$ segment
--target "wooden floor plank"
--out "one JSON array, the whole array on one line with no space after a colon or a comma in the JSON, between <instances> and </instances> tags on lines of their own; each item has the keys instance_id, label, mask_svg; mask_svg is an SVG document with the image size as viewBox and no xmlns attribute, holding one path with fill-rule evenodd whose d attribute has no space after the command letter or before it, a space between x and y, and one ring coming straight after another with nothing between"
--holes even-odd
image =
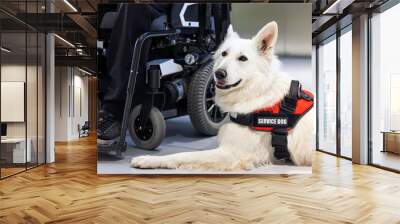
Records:
<instances>
[{"instance_id":1,"label":"wooden floor plank","mask_svg":"<svg viewBox=\"0 0 400 224\"><path fill-rule=\"evenodd\" d=\"M0 181L0 223L212 223L400 223L400 175L369 166L354 165L350 161L317 152L314 154L313 175L233 176L132 176L125 175L101 176L96 174L96 140L92 137L68 143L56 144L56 163L40 167Z\"/></svg>"}]
</instances>

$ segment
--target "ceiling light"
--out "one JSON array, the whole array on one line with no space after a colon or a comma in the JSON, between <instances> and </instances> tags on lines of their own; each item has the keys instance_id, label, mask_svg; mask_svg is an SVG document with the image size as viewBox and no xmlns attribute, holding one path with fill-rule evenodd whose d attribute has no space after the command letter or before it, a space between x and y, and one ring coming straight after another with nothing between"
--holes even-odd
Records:
<instances>
[{"instance_id":1,"label":"ceiling light","mask_svg":"<svg viewBox=\"0 0 400 224\"><path fill-rule=\"evenodd\" d=\"M326 8L322 14L327 15L331 14L335 15L342 14L344 10L345 9L355 2L357 0L335 0L327 9Z\"/></svg>"},{"instance_id":2,"label":"ceiling light","mask_svg":"<svg viewBox=\"0 0 400 224\"><path fill-rule=\"evenodd\" d=\"M1 49L0 47L1 51L3 51L7 53L10 53L12 51L4 47L1 47Z\"/></svg>"},{"instance_id":3,"label":"ceiling light","mask_svg":"<svg viewBox=\"0 0 400 224\"><path fill-rule=\"evenodd\" d=\"M53 35L62 41L66 44L73 48L75 48L75 45L65 39L60 36L56 34Z\"/></svg>"},{"instance_id":4,"label":"ceiling light","mask_svg":"<svg viewBox=\"0 0 400 224\"><path fill-rule=\"evenodd\" d=\"M322 14L332 14L331 10L335 8L336 6L337 8L337 6L341 0L337 0L332 4L325 10L324 11ZM336 10L337 12L337 9Z\"/></svg>"},{"instance_id":5,"label":"ceiling light","mask_svg":"<svg viewBox=\"0 0 400 224\"><path fill-rule=\"evenodd\" d=\"M63 0L65 4L67 4L74 12L78 12L78 10L67 0Z\"/></svg>"},{"instance_id":6,"label":"ceiling light","mask_svg":"<svg viewBox=\"0 0 400 224\"><path fill-rule=\"evenodd\" d=\"M89 72L85 70L78 67L78 71L79 70L84 73L90 76L92 76L92 73Z\"/></svg>"},{"instance_id":7,"label":"ceiling light","mask_svg":"<svg viewBox=\"0 0 400 224\"><path fill-rule=\"evenodd\" d=\"M79 55L84 55L84 53L83 49L77 48L76 51L78 54Z\"/></svg>"}]
</instances>

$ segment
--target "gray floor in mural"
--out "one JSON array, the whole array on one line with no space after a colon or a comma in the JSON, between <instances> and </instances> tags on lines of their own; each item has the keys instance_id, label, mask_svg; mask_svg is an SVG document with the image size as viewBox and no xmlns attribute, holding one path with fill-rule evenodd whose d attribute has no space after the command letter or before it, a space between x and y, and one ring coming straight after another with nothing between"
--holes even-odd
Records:
<instances>
[{"instance_id":1,"label":"gray floor in mural","mask_svg":"<svg viewBox=\"0 0 400 224\"><path fill-rule=\"evenodd\" d=\"M209 171L176 170L158 169L136 169L130 167L130 161L132 157L143 155L163 155L186 151L192 151L205 150L215 148L217 144L216 137L205 137L199 136L193 128L188 117L187 116L168 120L167 123L167 135L162 144L157 150L153 151L142 150L134 147L134 144L128 140L129 144L128 150L124 154L124 160L118 160L112 156L100 154L97 168L98 174L223 174L303 174L311 174L312 170L311 167L300 167L289 165L276 165L254 169L250 171L223 172Z\"/></svg>"}]
</instances>

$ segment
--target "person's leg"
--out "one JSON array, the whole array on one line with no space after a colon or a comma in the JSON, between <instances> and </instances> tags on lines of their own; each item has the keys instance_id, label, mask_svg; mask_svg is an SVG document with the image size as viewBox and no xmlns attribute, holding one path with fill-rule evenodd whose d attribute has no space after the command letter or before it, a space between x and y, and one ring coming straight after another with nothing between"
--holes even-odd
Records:
<instances>
[{"instance_id":1,"label":"person's leg","mask_svg":"<svg viewBox=\"0 0 400 224\"><path fill-rule=\"evenodd\" d=\"M125 100L126 89L129 76L133 50L136 39L142 34L149 31L153 18L158 17L157 12L147 5L143 4L122 4L117 17L112 33L110 43L107 54L107 66L109 69L108 73L110 81L102 103L102 109L99 115L98 139L111 140L119 136L119 132L120 126L119 122L122 118Z\"/></svg>"},{"instance_id":2,"label":"person's leg","mask_svg":"<svg viewBox=\"0 0 400 224\"><path fill-rule=\"evenodd\" d=\"M119 14L112 32L110 46L108 49L108 59L107 63L109 70L109 75L111 78L111 83L105 95L103 103L104 107L103 108L120 118L122 117L123 108L126 88L126 85L128 81L134 45L137 38L142 34L149 31L149 30L153 16L153 11L148 5L140 4L122 4Z\"/></svg>"}]
</instances>

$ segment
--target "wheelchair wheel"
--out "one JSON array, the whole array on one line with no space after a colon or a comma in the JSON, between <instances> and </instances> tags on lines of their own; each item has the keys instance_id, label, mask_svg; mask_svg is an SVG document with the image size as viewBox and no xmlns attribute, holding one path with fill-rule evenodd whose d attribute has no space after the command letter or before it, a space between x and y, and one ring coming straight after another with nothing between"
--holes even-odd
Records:
<instances>
[{"instance_id":1,"label":"wheelchair wheel","mask_svg":"<svg viewBox=\"0 0 400 224\"><path fill-rule=\"evenodd\" d=\"M166 126L164 118L160 111L154 107L151 110L148 120L145 125L140 125L140 119L141 105L137 105L132 111L129 117L129 126L128 124L129 133L131 137L135 143L137 147L144 149L152 150L158 147L161 143L165 136L166 130Z\"/></svg>"},{"instance_id":2,"label":"wheelchair wheel","mask_svg":"<svg viewBox=\"0 0 400 224\"><path fill-rule=\"evenodd\" d=\"M188 112L192 123L196 130L202 134L206 135L211 136L217 135L219 129L229 118L226 113L223 113L216 104L214 99L215 97L215 82L213 78L213 63L208 63L195 72L190 83L188 90Z\"/></svg>"}]
</instances>

